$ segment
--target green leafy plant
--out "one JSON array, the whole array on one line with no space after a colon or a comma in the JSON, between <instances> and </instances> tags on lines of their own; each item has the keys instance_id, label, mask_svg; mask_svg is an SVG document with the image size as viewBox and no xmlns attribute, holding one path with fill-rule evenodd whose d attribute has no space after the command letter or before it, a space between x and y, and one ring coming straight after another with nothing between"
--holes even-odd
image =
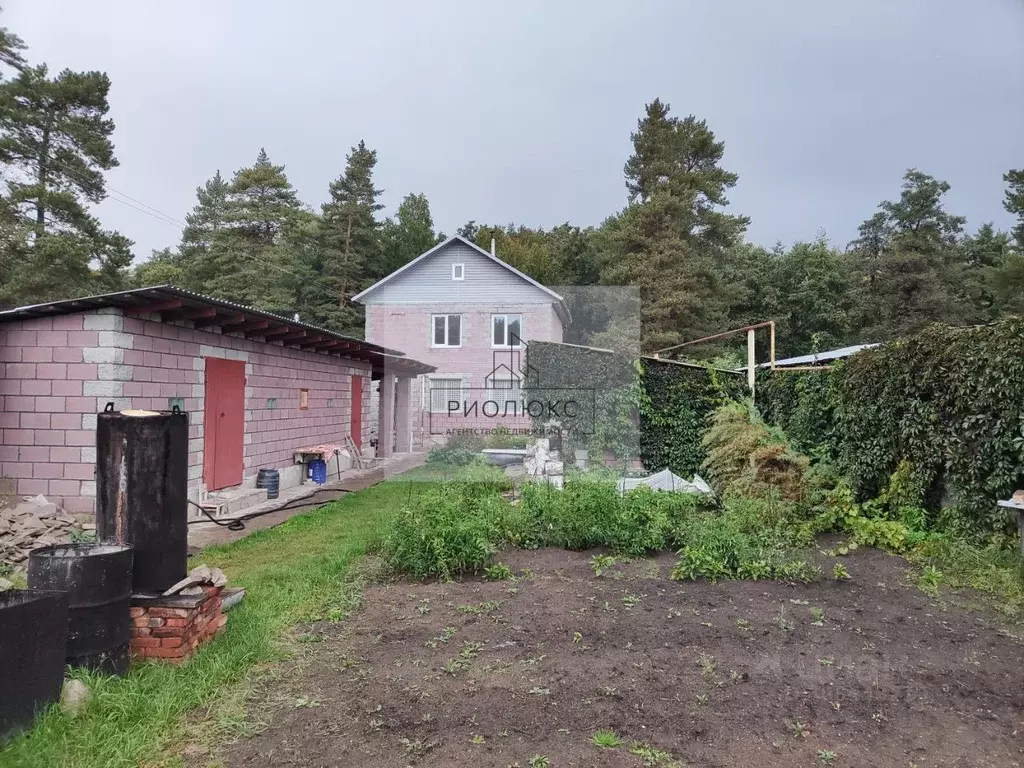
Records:
<instances>
[{"instance_id":1,"label":"green leafy plant","mask_svg":"<svg viewBox=\"0 0 1024 768\"><path fill-rule=\"evenodd\" d=\"M615 557L610 555L597 554L592 557L590 561L595 576L600 577L604 572L612 567L617 561Z\"/></svg>"},{"instance_id":2,"label":"green leafy plant","mask_svg":"<svg viewBox=\"0 0 1024 768\"><path fill-rule=\"evenodd\" d=\"M835 563L832 572L834 579L838 581L849 580L851 575L847 568L841 563Z\"/></svg>"},{"instance_id":3,"label":"green leafy plant","mask_svg":"<svg viewBox=\"0 0 1024 768\"><path fill-rule=\"evenodd\" d=\"M928 594L933 596L937 596L942 582L943 574L936 566L930 564L925 566L918 577L917 582L919 588Z\"/></svg>"},{"instance_id":4,"label":"green leafy plant","mask_svg":"<svg viewBox=\"0 0 1024 768\"><path fill-rule=\"evenodd\" d=\"M487 564L496 550L494 541L497 537L493 525L486 512L493 502L475 495L471 488L450 484L422 495L395 515L382 546L382 554L392 567L416 578L438 576L444 579L452 579L461 572L478 570Z\"/></svg>"},{"instance_id":5,"label":"green leafy plant","mask_svg":"<svg viewBox=\"0 0 1024 768\"><path fill-rule=\"evenodd\" d=\"M499 581L510 580L514 578L514 574L510 567L502 563L496 563L496 564L485 567L484 571L487 578L493 581Z\"/></svg>"},{"instance_id":6,"label":"green leafy plant","mask_svg":"<svg viewBox=\"0 0 1024 768\"><path fill-rule=\"evenodd\" d=\"M456 467L469 465L477 459L480 451L484 446L484 440L478 436L470 433L464 434L454 434L448 437L444 445L433 449L427 455L427 465L439 465Z\"/></svg>"},{"instance_id":7,"label":"green leafy plant","mask_svg":"<svg viewBox=\"0 0 1024 768\"><path fill-rule=\"evenodd\" d=\"M799 738L807 738L810 734L810 730L806 724L799 720L794 720L786 724L792 736Z\"/></svg>"},{"instance_id":8,"label":"green leafy plant","mask_svg":"<svg viewBox=\"0 0 1024 768\"><path fill-rule=\"evenodd\" d=\"M681 764L677 762L669 752L655 748L644 742L634 742L629 748L630 754L637 756L641 758L643 768L681 768Z\"/></svg>"},{"instance_id":9,"label":"green leafy plant","mask_svg":"<svg viewBox=\"0 0 1024 768\"><path fill-rule=\"evenodd\" d=\"M622 740L614 731L607 729L599 729L593 735L592 740L595 745L602 748L614 749L622 745Z\"/></svg>"}]
</instances>

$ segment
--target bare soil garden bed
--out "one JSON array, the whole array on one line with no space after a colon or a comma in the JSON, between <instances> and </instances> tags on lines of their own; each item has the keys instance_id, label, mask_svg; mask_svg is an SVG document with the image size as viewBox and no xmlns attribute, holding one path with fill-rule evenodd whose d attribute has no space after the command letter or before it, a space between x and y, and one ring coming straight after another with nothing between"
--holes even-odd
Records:
<instances>
[{"instance_id":1,"label":"bare soil garden bed","mask_svg":"<svg viewBox=\"0 0 1024 768\"><path fill-rule=\"evenodd\" d=\"M296 701L271 713L266 729L227 748L221 756L227 766L371 766L383 768L410 766L785 766L1004 767L1024 765L1024 641L1018 628L1001 629L996 619L927 596L913 586L905 560L873 550L859 550L842 559L853 579L797 587L775 582L676 582L667 578L676 559L668 556L620 564L596 577L587 554L550 550L504 552L500 560L525 577L508 582L402 583L367 588L364 607L346 622L317 624L303 639L317 641L312 661L289 684ZM592 737L603 728L622 738L619 747L598 747ZM824 573L831 573L832 559L822 558Z\"/></svg>"}]
</instances>

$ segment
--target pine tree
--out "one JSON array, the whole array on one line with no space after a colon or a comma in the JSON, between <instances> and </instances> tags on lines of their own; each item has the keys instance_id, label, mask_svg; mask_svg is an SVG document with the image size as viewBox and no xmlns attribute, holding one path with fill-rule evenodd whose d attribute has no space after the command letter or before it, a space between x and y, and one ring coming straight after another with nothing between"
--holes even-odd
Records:
<instances>
[{"instance_id":1,"label":"pine tree","mask_svg":"<svg viewBox=\"0 0 1024 768\"><path fill-rule=\"evenodd\" d=\"M668 184L673 172L678 166L676 159L673 155L676 142L677 119L669 117L669 106L656 99L647 105L645 117L639 120L637 131L631 134L634 152L623 166L630 202L643 202L649 199L655 192Z\"/></svg>"},{"instance_id":2,"label":"pine tree","mask_svg":"<svg viewBox=\"0 0 1024 768\"><path fill-rule=\"evenodd\" d=\"M950 189L948 184L912 168L905 175L900 200L880 203L878 212L862 224L859 230L860 237L852 243L855 267L859 276L857 285L859 318L856 323L858 335L863 341L883 341L915 331L932 322L960 323L964 321L969 309L958 295L960 239L965 218L948 214L941 205L942 196Z\"/></svg>"},{"instance_id":3,"label":"pine tree","mask_svg":"<svg viewBox=\"0 0 1024 768\"><path fill-rule=\"evenodd\" d=\"M103 172L117 166L111 136L115 124L107 117L110 80L104 73L63 71L51 79L45 66L23 66L11 35L6 32L7 53L3 60L20 67L16 77L0 85L0 160L15 173L6 182L6 202L23 226L25 240L24 256L12 265L5 293L9 301L43 300L121 288L131 257L131 242L118 233L104 230L86 206L100 202L106 195Z\"/></svg>"},{"instance_id":4,"label":"pine tree","mask_svg":"<svg viewBox=\"0 0 1024 768\"><path fill-rule=\"evenodd\" d=\"M66 69L53 79L47 77L46 65L22 69L16 78L0 87L0 160L19 171L24 181L8 181L9 199L31 219L37 236L60 231L73 231L91 234L97 227L85 205L99 202L106 196L102 171L118 166L110 137L114 128L113 121L106 117L109 107L107 100L110 84L109 78L101 72L76 73Z\"/></svg>"},{"instance_id":5,"label":"pine tree","mask_svg":"<svg viewBox=\"0 0 1024 768\"><path fill-rule=\"evenodd\" d=\"M177 255L164 259L179 268L182 287L202 292L208 290L207 285L215 277L215 264L212 258L212 250L217 239L224 231L227 224L229 183L224 180L219 170L204 185L196 189L197 204L186 216Z\"/></svg>"},{"instance_id":6,"label":"pine tree","mask_svg":"<svg viewBox=\"0 0 1024 768\"><path fill-rule=\"evenodd\" d=\"M428 200L424 194L409 194L401 201L394 219L388 218L381 227L380 237L381 247L380 270L383 276L391 273L436 245L438 241L435 233Z\"/></svg>"},{"instance_id":7,"label":"pine tree","mask_svg":"<svg viewBox=\"0 0 1024 768\"><path fill-rule=\"evenodd\" d=\"M1015 247L1018 253L1024 256L1024 170L1010 170L1002 177L1008 186L1005 196L1004 205L1005 210L1016 217L1017 221L1011 232L1015 242Z\"/></svg>"},{"instance_id":8,"label":"pine tree","mask_svg":"<svg viewBox=\"0 0 1024 768\"><path fill-rule=\"evenodd\" d=\"M20 71L26 65L26 61L21 52L26 49L26 45L19 36L13 33L7 27L0 27L0 64ZM3 78L3 73L0 71L0 82Z\"/></svg>"},{"instance_id":9,"label":"pine tree","mask_svg":"<svg viewBox=\"0 0 1024 768\"><path fill-rule=\"evenodd\" d=\"M716 262L718 254L699 238L689 236L686 225L680 225L691 217L693 211L683 201L666 190L656 192L643 203L630 205L612 222L607 222L616 255L606 266L602 278L604 283L631 285L639 289L641 302L641 342L644 350L655 350L724 330L729 302L727 288L721 281Z\"/></svg>"},{"instance_id":10,"label":"pine tree","mask_svg":"<svg viewBox=\"0 0 1024 768\"><path fill-rule=\"evenodd\" d=\"M629 204L625 211L607 223L609 237L601 237L611 245L611 252L605 255L602 282L635 284L640 290L642 302L642 339L645 349L655 349L725 329L730 289L721 279L720 272L728 250L739 242L748 219L724 213L727 190L736 184L737 176L720 167L725 143L718 141L705 122L691 115L683 120L670 116L670 106L657 100L649 104L632 137L634 152L624 167Z\"/></svg>"},{"instance_id":11,"label":"pine tree","mask_svg":"<svg viewBox=\"0 0 1024 768\"><path fill-rule=\"evenodd\" d=\"M254 166L237 170L226 192L223 215L224 226L218 230L205 230L210 238L208 243L193 242L206 248L202 261L209 270L202 289L216 296L270 310L290 311L293 306L294 259L287 246L287 237L301 210L296 193L284 173L284 167L272 164L265 150L261 148ZM215 219L205 215L192 218L197 232Z\"/></svg>"},{"instance_id":12,"label":"pine tree","mask_svg":"<svg viewBox=\"0 0 1024 768\"><path fill-rule=\"evenodd\" d=\"M1001 280L1000 274L1012 256L1011 239L1007 233L996 230L992 223L985 223L978 230L976 234L964 237L960 244L961 254L958 259L959 275L954 275L954 285L956 293L965 309L965 322L980 323L997 320L1001 312L1000 301L997 295L997 284Z\"/></svg>"},{"instance_id":13,"label":"pine tree","mask_svg":"<svg viewBox=\"0 0 1024 768\"><path fill-rule=\"evenodd\" d=\"M325 256L323 279L330 287L333 294L333 308L321 310L328 316L331 327L353 333L362 330L362 315L360 309L349 302L350 297L386 274L380 258L379 225L374 215L383 207L376 199L383 191L374 187L372 175L377 159L376 151L367 148L363 140L347 155L345 172L329 186L330 200L322 206L321 234Z\"/></svg>"}]
</instances>

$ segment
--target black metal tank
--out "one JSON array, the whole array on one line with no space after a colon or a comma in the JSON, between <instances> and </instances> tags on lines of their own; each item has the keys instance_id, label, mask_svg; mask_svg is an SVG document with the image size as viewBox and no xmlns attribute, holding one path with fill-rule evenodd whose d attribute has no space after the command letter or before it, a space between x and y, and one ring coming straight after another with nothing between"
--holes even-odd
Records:
<instances>
[{"instance_id":1,"label":"black metal tank","mask_svg":"<svg viewBox=\"0 0 1024 768\"><path fill-rule=\"evenodd\" d=\"M64 591L68 596L66 660L68 664L120 675L127 671L129 658L131 577L133 556L131 548L115 544L72 544L42 547L30 552L28 564L28 582L31 589Z\"/></svg>"},{"instance_id":2,"label":"black metal tank","mask_svg":"<svg viewBox=\"0 0 1024 768\"><path fill-rule=\"evenodd\" d=\"M0 682L0 743L22 727L27 727L47 705L59 700L64 673L68 607L67 593L30 590L0 591Z\"/></svg>"},{"instance_id":3,"label":"black metal tank","mask_svg":"<svg viewBox=\"0 0 1024 768\"><path fill-rule=\"evenodd\" d=\"M131 545L135 552L132 588L134 593L159 594L185 577L187 566L188 415L176 410L168 412L135 411L115 412L111 404L97 418L97 536L100 541Z\"/></svg>"}]
</instances>

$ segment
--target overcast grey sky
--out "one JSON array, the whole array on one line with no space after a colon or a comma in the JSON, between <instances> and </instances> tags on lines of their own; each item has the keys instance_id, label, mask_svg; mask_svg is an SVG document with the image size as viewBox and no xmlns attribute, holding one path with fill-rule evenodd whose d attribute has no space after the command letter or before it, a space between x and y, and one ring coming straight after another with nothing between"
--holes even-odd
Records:
<instances>
[{"instance_id":1,"label":"overcast grey sky","mask_svg":"<svg viewBox=\"0 0 1024 768\"><path fill-rule=\"evenodd\" d=\"M376 177L389 213L406 192L426 192L438 227L449 233L467 220L551 226L564 221L595 225L626 202L621 168L630 151L629 135L646 102L660 96L680 115L697 114L726 142L725 166L740 175L730 209L753 218L748 237L762 244L811 238L823 228L834 242L845 244L882 199L897 197L902 172L913 165L952 184L948 208L967 217L970 228L990 219L1006 227L1001 176L1010 167L1024 167L1024 2L1020 0L789 0L734 2L675 0L572 0L353 2L322 0L3 0L2 23L27 40L30 60L61 68L105 70L113 80L111 100L119 167L108 174L108 185L180 220L195 203L194 190L219 168L226 176L253 161L261 145L282 165L307 205L320 206L350 147L362 138L379 153ZM108 199L98 210L103 222L135 240L137 256L178 241L178 229Z\"/></svg>"}]
</instances>

